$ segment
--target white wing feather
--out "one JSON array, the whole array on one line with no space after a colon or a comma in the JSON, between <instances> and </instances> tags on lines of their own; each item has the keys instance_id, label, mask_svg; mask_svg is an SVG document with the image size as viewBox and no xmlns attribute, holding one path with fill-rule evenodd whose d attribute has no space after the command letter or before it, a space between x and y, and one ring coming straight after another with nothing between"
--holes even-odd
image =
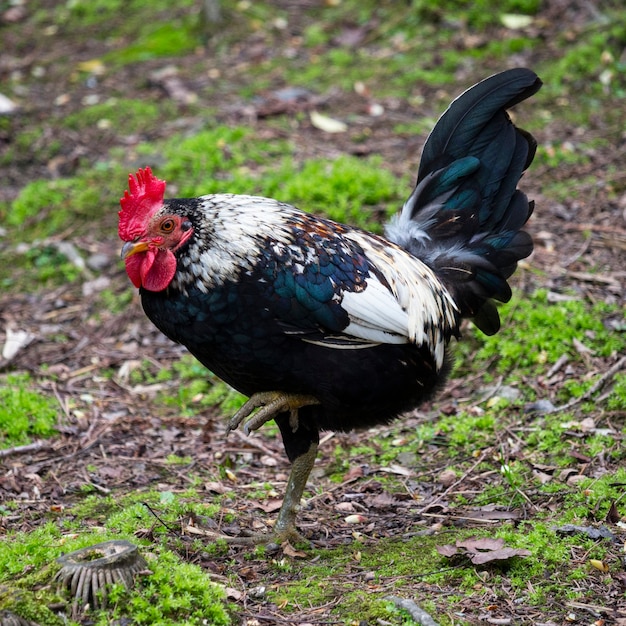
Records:
<instances>
[{"instance_id":1,"label":"white wing feather","mask_svg":"<svg viewBox=\"0 0 626 626\"><path fill-rule=\"evenodd\" d=\"M458 310L450 294L429 267L403 249L391 244L356 231L345 234L360 245L378 274L370 274L366 282L366 288L360 291L344 292L341 302L342 307L348 314L351 323L344 329L344 333L375 343L414 343L418 345L426 344L433 353L438 369L443 365L445 345L450 335L456 331Z\"/></svg>"}]
</instances>

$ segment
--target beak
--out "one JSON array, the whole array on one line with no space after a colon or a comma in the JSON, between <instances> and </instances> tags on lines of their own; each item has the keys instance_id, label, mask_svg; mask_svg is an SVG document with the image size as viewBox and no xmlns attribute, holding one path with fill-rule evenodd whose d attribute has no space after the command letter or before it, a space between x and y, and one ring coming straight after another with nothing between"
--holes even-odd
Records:
<instances>
[{"instance_id":1,"label":"beak","mask_svg":"<svg viewBox=\"0 0 626 626\"><path fill-rule=\"evenodd\" d=\"M147 251L149 248L148 242L142 241L135 242L126 242L123 246L121 250L121 258L126 259L131 256L138 253Z\"/></svg>"}]
</instances>

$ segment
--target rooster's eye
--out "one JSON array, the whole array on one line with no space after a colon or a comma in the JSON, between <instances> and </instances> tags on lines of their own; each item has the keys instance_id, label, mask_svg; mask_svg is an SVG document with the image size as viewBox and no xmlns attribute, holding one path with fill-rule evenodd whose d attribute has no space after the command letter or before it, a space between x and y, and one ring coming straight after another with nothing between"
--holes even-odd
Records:
<instances>
[{"instance_id":1,"label":"rooster's eye","mask_svg":"<svg viewBox=\"0 0 626 626\"><path fill-rule=\"evenodd\" d=\"M167 219L166 219L162 222L160 227L162 232L166 233L170 233L174 230L175 226L175 222L173 219L169 218Z\"/></svg>"}]
</instances>

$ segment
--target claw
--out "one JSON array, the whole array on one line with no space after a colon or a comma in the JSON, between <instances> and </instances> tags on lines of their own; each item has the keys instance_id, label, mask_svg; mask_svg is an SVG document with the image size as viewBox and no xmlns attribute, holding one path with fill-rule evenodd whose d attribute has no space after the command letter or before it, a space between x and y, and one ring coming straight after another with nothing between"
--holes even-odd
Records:
<instances>
[{"instance_id":1,"label":"claw","mask_svg":"<svg viewBox=\"0 0 626 626\"><path fill-rule=\"evenodd\" d=\"M266 535L254 535L250 537L228 537L216 535L228 543L236 545L250 545L274 543L281 545L286 541L292 543L301 543L303 539L296 529L295 524L297 510L305 488L308 477L314 464L317 451L317 440L310 445L309 450L294 459L285 494L278 518L272 532ZM254 393L227 423L227 434L243 424L243 430L246 436L281 413L289 413L289 426L295 433L298 429L298 410L304 406L321 404L316 398L310 395L272 391ZM255 414L251 415L256 409L260 409Z\"/></svg>"},{"instance_id":2,"label":"claw","mask_svg":"<svg viewBox=\"0 0 626 626\"><path fill-rule=\"evenodd\" d=\"M253 394L228 422L226 434L235 429L244 421L243 431L247 435L275 417L278 413L290 412L290 422L295 431L297 427L297 412L300 407L320 403L315 397L304 394L287 393L278 391L267 391ZM258 408L257 413L252 416L253 411Z\"/></svg>"},{"instance_id":3,"label":"claw","mask_svg":"<svg viewBox=\"0 0 626 626\"><path fill-rule=\"evenodd\" d=\"M231 545L245 545L272 544L282 545L286 541L294 545L302 543L308 543L297 530L295 524L298 508L310 473L314 464L318 448L317 443L312 443L308 451L296 458L293 463L281 508L274 527L269 534L253 534L252 536L238 537L227 536L213 531L206 531L201 533L215 539L220 539Z\"/></svg>"}]
</instances>

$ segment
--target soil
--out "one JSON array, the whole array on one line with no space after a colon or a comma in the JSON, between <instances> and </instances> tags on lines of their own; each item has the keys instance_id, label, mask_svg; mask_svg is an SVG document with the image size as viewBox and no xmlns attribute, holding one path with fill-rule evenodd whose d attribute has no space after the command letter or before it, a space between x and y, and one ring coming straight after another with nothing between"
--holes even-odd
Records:
<instances>
[{"instance_id":1,"label":"soil","mask_svg":"<svg viewBox=\"0 0 626 626\"><path fill-rule=\"evenodd\" d=\"M184 418L176 407L153 407L157 386L140 389L101 372L126 367L129 362L146 359L165 369L185 352L161 336L147 320L136 297L122 313L98 309L91 294L92 281L86 279L45 292L0 294L0 345L7 324L30 330L37 338L4 368L36 374L44 391L56 397L64 415L60 434L34 448L0 456L0 501L18 502L18 508L0 519L4 529L29 531L53 514L60 517L88 491L106 494L124 493L156 487L175 492L188 488L191 472L204 482L207 497L233 490L235 494L227 508L235 513L236 524L216 524L221 531L233 534L261 528L275 515L289 468L279 438L259 433L250 439L236 432L225 438L225 419L215 409ZM556 294L572 288L581 298L625 304L626 251L626 134L606 126L601 111L581 130L559 122L556 104L552 121L537 137L541 144L577 143L581 136L611 137L610 147L599 147L585 166L533 167L524 179L524 189L537 205L529 226L537 247L528 262L534 272L521 272L515 286L525 292L541 286ZM271 89L252 102L239 97L237 88L246 77L242 68L278 51L266 48L261 34L249 33L237 47L212 59L212 65L229 85L211 98L207 75L196 74L203 50L170 61L154 60L106 74L94 90L101 95L120 81L132 87L132 97L153 100L156 90L164 100L199 93L223 124L248 122L260 136L279 132L267 121L279 115L293 118L291 139L299 148L298 159L347 153L378 154L399 174L414 172L425 136L407 138L394 135L393 126L414 121L419 112L402 98L382 100L385 116L366 116L367 100L360 94L340 91L324 94L307 94L286 103ZM11 201L30 180L71 175L79 163L97 163L113 145L123 145L123 136L91 130L78 135L55 125L56 102L64 101L63 115L81 109L94 88L72 78L71 67L107 52L106 42L68 37L36 37L36 27L29 24L27 2L21 29L8 28L5 20L0 77L17 71L27 73L42 64L48 69L43 76L27 81L22 107L16 114L19 129L40 128L43 119L50 137L62 144L60 155L49 161L35 159L3 166L0 199ZM380 468L370 466L367 456L358 461L340 484L331 483L323 470L332 464L335 444L347 449L372 438L372 433L331 434L329 445L323 445L307 493L312 494L299 517L299 528L315 547L331 547L352 542L354 528L345 522L346 512L365 513L376 537L406 536L432 524L434 511L445 517L444 485L414 477L408 482L406 497L388 495L378 479ZM331 611L335 603L285 615L275 606L247 596L244 591L256 585L280 583L280 576L264 560L247 560L247 550L233 547L221 558L190 549L183 557L208 569L219 580L236 568L241 581L240 617L261 624L339 623ZM130 287L117 255L119 247L114 226L116 198L112 198L109 228L69 241L90 255L101 254L108 261L99 273L117 292ZM461 398L476 398L473 380L455 379L432 406L425 406L395 427L394 437L410 436L417 423L434 419ZM298 114L319 106L330 115L353 116L361 120L342 135L326 135ZM526 623L551 620L551 607L540 611L515 603L490 616ZM574 194L560 205L542 196L542 186L560 179L573 182ZM277 499L253 504L247 495L248 482L271 483ZM445 469L440 457L424 449L420 458L423 476L435 476ZM172 62L176 67L176 84L144 79ZM459 90L495 70L495 66L459 76ZM602 373L616 362L589 357L589 370ZM477 491L488 477L468 474L462 487ZM620 171L621 191L603 181L603 172ZM179 470L165 459L173 454L194 459ZM546 39L555 25L550 16L556 3L545 8ZM238 482L220 479L219 469L232 467ZM539 61L529 52L517 64L530 66ZM422 515L415 515L415 493L423 502ZM612 604L626 618L626 602ZM357 581L362 574L356 561L351 573ZM162 137L177 130L171 125L161 130ZM353 139L368 128L366 142ZM423 89L425 103L436 93ZM0 135L0 147L12 138ZM297 16L297 3L290 3L292 13ZM586 370L569 374L584 378ZM593 175L593 184L580 183ZM33 44L24 54L25 40ZM426 104L428 116L436 113Z\"/></svg>"}]
</instances>

